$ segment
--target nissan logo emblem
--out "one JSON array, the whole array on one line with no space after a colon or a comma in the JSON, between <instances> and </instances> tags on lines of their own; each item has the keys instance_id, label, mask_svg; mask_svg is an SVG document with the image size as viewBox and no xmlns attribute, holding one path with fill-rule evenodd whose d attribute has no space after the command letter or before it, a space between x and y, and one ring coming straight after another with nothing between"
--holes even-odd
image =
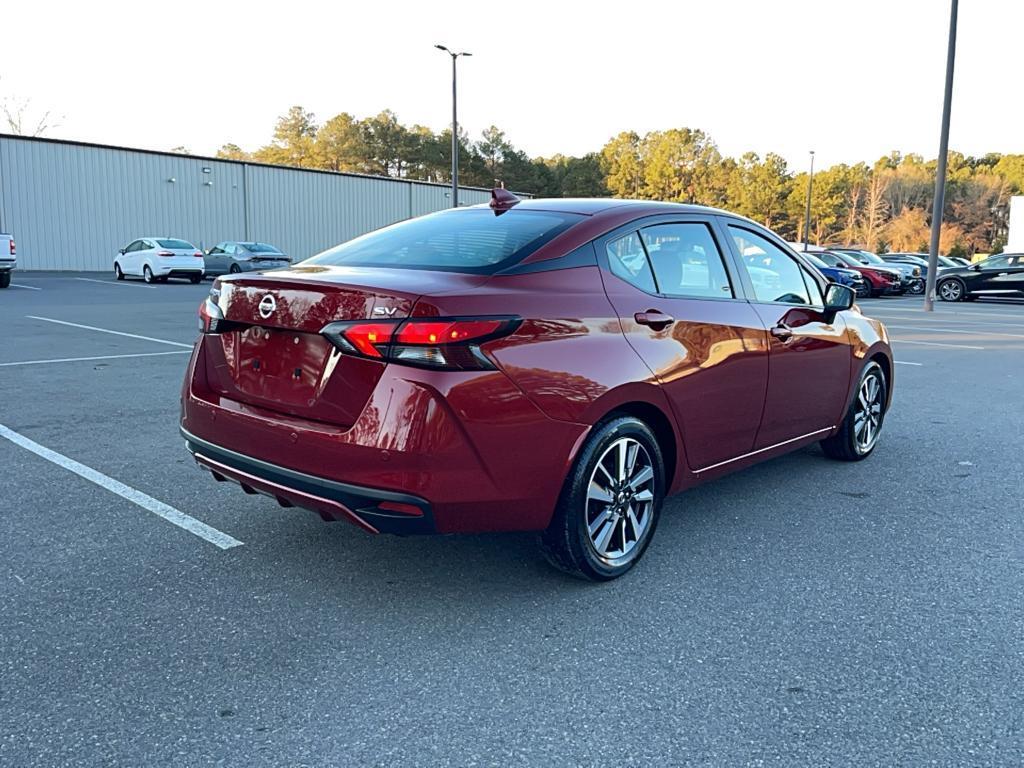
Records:
<instances>
[{"instance_id":1,"label":"nissan logo emblem","mask_svg":"<svg viewBox=\"0 0 1024 768\"><path fill-rule=\"evenodd\" d=\"M276 301L272 295L268 294L259 302L258 310L261 317L265 319L269 318L275 311L277 307Z\"/></svg>"}]
</instances>

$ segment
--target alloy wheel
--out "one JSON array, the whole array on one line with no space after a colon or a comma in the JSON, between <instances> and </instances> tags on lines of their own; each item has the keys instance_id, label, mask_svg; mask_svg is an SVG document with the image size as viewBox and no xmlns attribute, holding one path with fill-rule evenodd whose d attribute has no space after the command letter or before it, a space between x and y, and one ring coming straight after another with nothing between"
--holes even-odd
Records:
<instances>
[{"instance_id":1,"label":"alloy wheel","mask_svg":"<svg viewBox=\"0 0 1024 768\"><path fill-rule=\"evenodd\" d=\"M602 455L592 472L587 494L585 520L589 543L597 557L608 565L617 565L628 559L650 530L654 513L655 489L655 473L652 460L646 448L638 441L630 437L622 437L611 444Z\"/></svg>"},{"instance_id":2,"label":"alloy wheel","mask_svg":"<svg viewBox=\"0 0 1024 768\"><path fill-rule=\"evenodd\" d=\"M881 426L882 414L882 400L884 389L879 372L871 371L862 381L859 389L856 408L854 416L854 433L857 449L862 454L869 452L877 440Z\"/></svg>"},{"instance_id":3,"label":"alloy wheel","mask_svg":"<svg viewBox=\"0 0 1024 768\"><path fill-rule=\"evenodd\" d=\"M963 288L958 280L949 280L939 285L939 294L942 299L948 301L959 301L963 294Z\"/></svg>"}]
</instances>

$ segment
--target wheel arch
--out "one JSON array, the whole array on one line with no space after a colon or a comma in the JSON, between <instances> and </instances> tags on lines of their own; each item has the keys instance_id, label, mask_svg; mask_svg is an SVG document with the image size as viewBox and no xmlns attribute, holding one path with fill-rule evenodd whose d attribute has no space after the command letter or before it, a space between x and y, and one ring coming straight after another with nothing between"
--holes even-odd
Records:
<instances>
[{"instance_id":1,"label":"wheel arch","mask_svg":"<svg viewBox=\"0 0 1024 768\"><path fill-rule=\"evenodd\" d=\"M670 491L676 478L679 459L679 438L671 418L660 408L652 403L645 401L633 400L620 403L602 417L597 423L621 416L631 416L645 423L653 432L663 455L666 475L665 482L666 492Z\"/></svg>"}]
</instances>

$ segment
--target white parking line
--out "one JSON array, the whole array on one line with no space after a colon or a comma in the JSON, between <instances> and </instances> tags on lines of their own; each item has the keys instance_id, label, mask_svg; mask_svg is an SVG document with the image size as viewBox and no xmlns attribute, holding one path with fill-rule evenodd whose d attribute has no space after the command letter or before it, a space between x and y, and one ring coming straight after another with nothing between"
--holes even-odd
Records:
<instances>
[{"instance_id":1,"label":"white parking line","mask_svg":"<svg viewBox=\"0 0 1024 768\"><path fill-rule=\"evenodd\" d=\"M1024 339L1024 334L1016 334L992 331L952 329L948 328L893 325L890 324L886 327L907 330L970 335L997 336Z\"/></svg>"},{"instance_id":2,"label":"white parking line","mask_svg":"<svg viewBox=\"0 0 1024 768\"><path fill-rule=\"evenodd\" d=\"M27 318L53 323L127 337L190 349L192 349L193 345L129 333L70 322L45 317L28 315Z\"/></svg>"},{"instance_id":3,"label":"white parking line","mask_svg":"<svg viewBox=\"0 0 1024 768\"><path fill-rule=\"evenodd\" d=\"M149 288L154 287L144 282L124 281L115 281L87 278L75 277L74 280L84 281L106 285L117 286L126 285L130 285Z\"/></svg>"},{"instance_id":4,"label":"white parking line","mask_svg":"<svg viewBox=\"0 0 1024 768\"><path fill-rule=\"evenodd\" d=\"M42 288L21 284L13 283L8 284L12 287L31 290L39 291L43 290Z\"/></svg>"},{"instance_id":5,"label":"white parking line","mask_svg":"<svg viewBox=\"0 0 1024 768\"><path fill-rule=\"evenodd\" d=\"M188 350L175 350L171 351L146 353L124 354L84 357L30 360L0 363L0 367L31 365L87 361L108 360L114 359L133 358L189 354Z\"/></svg>"},{"instance_id":6,"label":"white parking line","mask_svg":"<svg viewBox=\"0 0 1024 768\"><path fill-rule=\"evenodd\" d=\"M891 340L898 344L912 344L941 347L978 350L985 350L986 347L932 342L907 340L894 338Z\"/></svg>"},{"instance_id":7,"label":"white parking line","mask_svg":"<svg viewBox=\"0 0 1024 768\"><path fill-rule=\"evenodd\" d=\"M242 545L242 542L168 505L95 470L47 448L0 424L0 436L21 447L115 494L224 550Z\"/></svg>"},{"instance_id":8,"label":"white parking line","mask_svg":"<svg viewBox=\"0 0 1024 768\"><path fill-rule=\"evenodd\" d=\"M918 366L922 366L923 364L918 362L900 361L896 360L898 361L894 361L895 364L903 365Z\"/></svg>"}]
</instances>

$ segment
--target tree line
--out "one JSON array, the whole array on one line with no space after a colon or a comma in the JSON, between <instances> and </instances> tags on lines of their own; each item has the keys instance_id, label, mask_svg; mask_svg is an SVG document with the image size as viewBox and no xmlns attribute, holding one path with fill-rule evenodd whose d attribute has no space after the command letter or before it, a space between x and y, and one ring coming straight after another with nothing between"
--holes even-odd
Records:
<instances>
[{"instance_id":1,"label":"tree line","mask_svg":"<svg viewBox=\"0 0 1024 768\"><path fill-rule=\"evenodd\" d=\"M681 128L646 133L624 132L610 139L600 150L577 157L560 155L532 158L514 146L500 129L491 125L474 141L461 131L458 140L460 184L488 187L497 185L546 197L609 196L694 203L726 208L760 222L791 240L803 241L808 174L791 171L780 155L749 152L738 158L724 157L711 137L699 129ZM320 124L312 112L297 105L276 121L272 142L249 153L231 142L222 146L217 157L342 172L352 172L437 182L450 182L451 129L437 133L422 125L404 126L390 109L362 119L343 112ZM894 152L872 163L839 164L814 173L809 241L816 244L856 244L871 250L927 251L936 163L919 155ZM940 251L950 255L998 252L1005 245L1009 196L1024 193L1024 155L989 154L974 158L951 151L948 161L947 207L941 235Z\"/></svg>"}]
</instances>

